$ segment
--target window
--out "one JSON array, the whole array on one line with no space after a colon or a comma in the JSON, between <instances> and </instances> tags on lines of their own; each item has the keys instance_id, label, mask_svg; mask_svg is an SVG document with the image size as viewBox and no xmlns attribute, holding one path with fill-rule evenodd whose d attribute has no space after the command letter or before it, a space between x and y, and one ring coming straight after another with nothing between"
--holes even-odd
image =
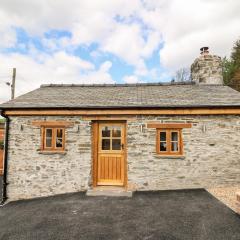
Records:
<instances>
[{"instance_id":1,"label":"window","mask_svg":"<svg viewBox=\"0 0 240 240\"><path fill-rule=\"evenodd\" d=\"M121 126L103 126L101 129L101 150L108 151L112 150L116 150L118 151L122 149L122 130Z\"/></svg>"},{"instance_id":2,"label":"window","mask_svg":"<svg viewBox=\"0 0 240 240\"><path fill-rule=\"evenodd\" d=\"M52 127L43 127L42 130L42 150L51 151L63 151L65 147L65 130L64 128Z\"/></svg>"},{"instance_id":3,"label":"window","mask_svg":"<svg viewBox=\"0 0 240 240\"><path fill-rule=\"evenodd\" d=\"M181 129L157 129L157 153L161 155L182 155L183 151L182 142L182 133Z\"/></svg>"}]
</instances>

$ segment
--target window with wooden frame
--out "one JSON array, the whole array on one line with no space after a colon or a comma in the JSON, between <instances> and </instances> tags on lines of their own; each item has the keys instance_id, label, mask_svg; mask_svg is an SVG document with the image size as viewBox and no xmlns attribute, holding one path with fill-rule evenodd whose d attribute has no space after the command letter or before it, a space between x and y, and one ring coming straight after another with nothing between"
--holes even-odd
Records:
<instances>
[{"instance_id":1,"label":"window with wooden frame","mask_svg":"<svg viewBox=\"0 0 240 240\"><path fill-rule=\"evenodd\" d=\"M44 151L56 151L54 152L60 151L64 151L65 149L65 128L61 127L50 127L46 126L48 127L42 127L42 145L41 150Z\"/></svg>"},{"instance_id":2,"label":"window with wooden frame","mask_svg":"<svg viewBox=\"0 0 240 240\"><path fill-rule=\"evenodd\" d=\"M182 155L183 153L182 134L182 129L157 129L157 141L156 150L158 154L163 155Z\"/></svg>"}]
</instances>

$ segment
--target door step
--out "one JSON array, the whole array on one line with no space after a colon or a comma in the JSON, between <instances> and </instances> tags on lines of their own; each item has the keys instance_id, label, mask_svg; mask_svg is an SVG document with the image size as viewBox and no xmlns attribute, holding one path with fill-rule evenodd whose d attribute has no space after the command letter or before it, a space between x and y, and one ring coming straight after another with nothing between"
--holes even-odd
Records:
<instances>
[{"instance_id":1,"label":"door step","mask_svg":"<svg viewBox=\"0 0 240 240\"><path fill-rule=\"evenodd\" d=\"M118 197L132 197L133 194L132 191L128 191L123 188L117 187L97 187L93 189L89 189L86 193L87 196L101 196Z\"/></svg>"}]
</instances>

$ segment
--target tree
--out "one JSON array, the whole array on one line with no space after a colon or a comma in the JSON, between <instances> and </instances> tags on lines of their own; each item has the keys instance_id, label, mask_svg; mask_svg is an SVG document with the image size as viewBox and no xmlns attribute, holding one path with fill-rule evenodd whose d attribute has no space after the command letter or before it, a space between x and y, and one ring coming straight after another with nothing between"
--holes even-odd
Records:
<instances>
[{"instance_id":1,"label":"tree","mask_svg":"<svg viewBox=\"0 0 240 240\"><path fill-rule=\"evenodd\" d=\"M174 78L176 82L184 82L189 81L191 80L190 75L191 75L190 73L190 69L186 68L180 68L180 69L176 71L175 76L175 78Z\"/></svg>"},{"instance_id":2,"label":"tree","mask_svg":"<svg viewBox=\"0 0 240 240\"><path fill-rule=\"evenodd\" d=\"M237 68L240 68L240 39L236 41L233 47L233 49L231 55L231 59L234 64Z\"/></svg>"},{"instance_id":3,"label":"tree","mask_svg":"<svg viewBox=\"0 0 240 240\"><path fill-rule=\"evenodd\" d=\"M223 77L224 83L225 85L229 85L231 81L232 77L233 78L237 68L235 67L237 66L233 63L234 62L230 60L225 57L223 59Z\"/></svg>"},{"instance_id":4,"label":"tree","mask_svg":"<svg viewBox=\"0 0 240 240\"><path fill-rule=\"evenodd\" d=\"M234 43L234 45L231 54L230 59L227 59L226 56L223 60L223 75L224 83L227 85L229 85L236 72L240 70L240 39Z\"/></svg>"}]
</instances>

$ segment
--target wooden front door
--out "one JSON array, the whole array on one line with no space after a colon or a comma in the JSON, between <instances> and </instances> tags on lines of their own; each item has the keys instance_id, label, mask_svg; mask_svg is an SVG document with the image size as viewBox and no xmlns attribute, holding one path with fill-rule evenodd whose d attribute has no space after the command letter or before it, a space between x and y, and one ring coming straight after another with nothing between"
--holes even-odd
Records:
<instances>
[{"instance_id":1,"label":"wooden front door","mask_svg":"<svg viewBox=\"0 0 240 240\"><path fill-rule=\"evenodd\" d=\"M97 186L104 185L112 185L123 186L125 181L125 123L99 123L98 134L98 139L97 174Z\"/></svg>"}]
</instances>

